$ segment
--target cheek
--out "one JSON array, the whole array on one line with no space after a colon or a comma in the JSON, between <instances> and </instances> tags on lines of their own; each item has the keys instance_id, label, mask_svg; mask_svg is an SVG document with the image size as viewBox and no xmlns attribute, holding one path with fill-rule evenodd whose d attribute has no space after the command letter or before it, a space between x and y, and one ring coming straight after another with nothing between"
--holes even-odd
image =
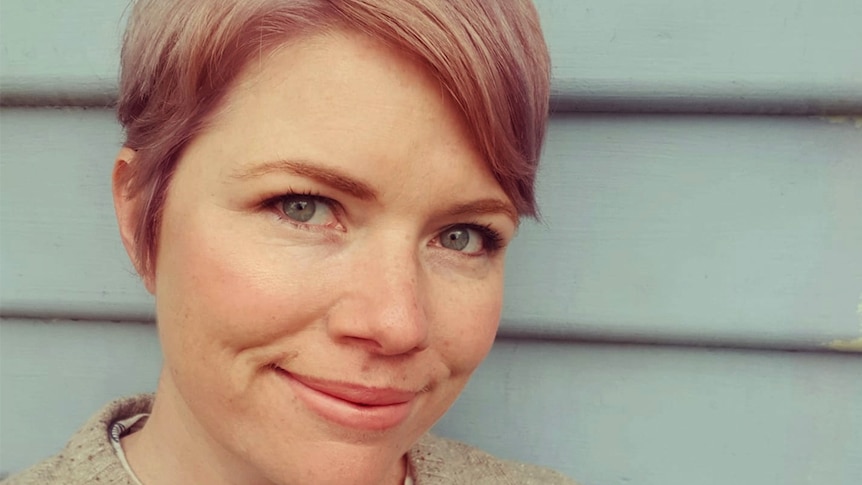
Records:
<instances>
[{"instance_id":1,"label":"cheek","mask_svg":"<svg viewBox=\"0 0 862 485\"><path fill-rule=\"evenodd\" d=\"M255 240L249 233L219 221L218 225L204 216L185 217L181 226L166 218L164 222L157 269L156 291L157 311L160 327L164 327L165 341L172 335L182 341L183 351L215 346L232 354L247 348L262 346L304 326L330 303L322 299L326 282L324 278L302 278L312 270L313 260L309 255ZM216 358L220 354L211 352L203 358Z\"/></svg>"},{"instance_id":2,"label":"cheek","mask_svg":"<svg viewBox=\"0 0 862 485\"><path fill-rule=\"evenodd\" d=\"M460 373L470 374L478 366L488 353L494 341L499 323L502 304L502 274L490 276L480 283L474 285L467 291L452 291L449 298L438 299L441 303L436 313L435 324L437 328L434 332L439 335L440 351L446 359L453 374Z\"/></svg>"}]
</instances>

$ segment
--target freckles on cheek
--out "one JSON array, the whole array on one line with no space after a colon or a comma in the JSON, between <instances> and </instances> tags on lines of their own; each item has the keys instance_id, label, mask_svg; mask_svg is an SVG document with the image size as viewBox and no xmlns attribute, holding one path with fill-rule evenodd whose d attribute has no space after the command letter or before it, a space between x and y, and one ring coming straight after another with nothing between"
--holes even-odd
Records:
<instances>
[{"instance_id":1,"label":"freckles on cheek","mask_svg":"<svg viewBox=\"0 0 862 485\"><path fill-rule=\"evenodd\" d=\"M460 317L449 315L449 320L445 325L445 336L441 343L441 352L448 356L453 372L472 372L484 359L492 347L496 334L499 322L501 307L501 299L491 299L482 305L477 305L475 301L454 308L470 308L471 311L460 313Z\"/></svg>"},{"instance_id":2,"label":"freckles on cheek","mask_svg":"<svg viewBox=\"0 0 862 485\"><path fill-rule=\"evenodd\" d=\"M237 256L209 242L209 237L192 227L185 235L177 234L165 244L165 258L159 261L160 265L159 283L157 287L157 301L160 307L164 306L164 317L178 320L181 325L201 325L216 330L219 326L230 325L235 321L231 316L242 312L242 306L253 306L253 296L256 292L252 274L242 269L241 261L237 261ZM165 299L171 304L162 305Z\"/></svg>"},{"instance_id":3,"label":"freckles on cheek","mask_svg":"<svg viewBox=\"0 0 862 485\"><path fill-rule=\"evenodd\" d=\"M189 300L183 304L208 331L211 338L225 341L224 345L239 348L263 345L311 320L327 303L324 295L331 294L326 289L329 282L313 253L302 248L273 245L268 242L262 243L249 236L249 230L227 231L200 228L188 235L176 254L178 275L182 282L181 292Z\"/></svg>"},{"instance_id":4,"label":"freckles on cheek","mask_svg":"<svg viewBox=\"0 0 862 485\"><path fill-rule=\"evenodd\" d=\"M275 311L279 301L275 295L277 284L272 278L249 265L242 258L217 252L200 251L197 255L192 256L196 260L188 281L191 290L195 292L198 308L211 314L220 320L222 325L240 330L248 324L248 320L255 320L256 325L265 324L260 317L267 314L267 309Z\"/></svg>"}]
</instances>

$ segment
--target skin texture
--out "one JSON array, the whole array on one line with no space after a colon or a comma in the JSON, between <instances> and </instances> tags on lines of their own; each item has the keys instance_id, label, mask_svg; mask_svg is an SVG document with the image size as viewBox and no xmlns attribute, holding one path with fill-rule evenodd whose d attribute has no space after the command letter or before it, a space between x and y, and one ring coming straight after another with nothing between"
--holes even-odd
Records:
<instances>
[{"instance_id":1,"label":"skin texture","mask_svg":"<svg viewBox=\"0 0 862 485\"><path fill-rule=\"evenodd\" d=\"M158 329L165 359L153 412L144 429L122 440L132 468L144 483L283 484L402 483L405 472L404 452L447 410L492 345L500 316L505 246L518 227L510 202L480 156L458 110L438 82L415 61L371 39L348 31L302 38L255 63L241 76L209 128L186 148L171 181L164 210L155 275L143 275L146 286L156 296ZM284 373L410 393L407 417L394 425L368 429L347 426L322 416L303 401ZM123 239L130 254L134 254L132 204L116 181L134 159L134 151L123 148L115 166L115 203ZM278 197L294 192L321 196L311 219L303 223L290 218ZM471 239L460 251L446 243L447 229L457 224ZM479 226L487 226L500 235L502 247L496 251Z\"/></svg>"}]
</instances>

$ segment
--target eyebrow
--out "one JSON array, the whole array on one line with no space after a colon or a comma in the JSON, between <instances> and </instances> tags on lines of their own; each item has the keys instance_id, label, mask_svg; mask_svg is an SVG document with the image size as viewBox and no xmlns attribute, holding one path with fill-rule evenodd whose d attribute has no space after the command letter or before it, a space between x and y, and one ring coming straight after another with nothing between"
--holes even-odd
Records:
<instances>
[{"instance_id":1,"label":"eyebrow","mask_svg":"<svg viewBox=\"0 0 862 485\"><path fill-rule=\"evenodd\" d=\"M307 177L321 183L365 201L374 201L378 199L378 193L366 183L349 176L337 170L298 160L277 160L258 164L252 167L240 169L232 173L232 178L243 180L259 177L270 173L287 172L300 176ZM488 198L459 204L445 210L445 214L450 217L491 214L503 214L510 218L518 226L520 219L517 212L511 203L495 198Z\"/></svg>"},{"instance_id":2,"label":"eyebrow","mask_svg":"<svg viewBox=\"0 0 862 485\"><path fill-rule=\"evenodd\" d=\"M306 177L345 193L349 194L361 200L368 201L375 201L378 197L377 192L366 183L344 174L337 170L301 161L289 160L277 160L256 165L252 167L238 170L232 174L233 178L243 180L259 177L273 172L289 172L299 176Z\"/></svg>"},{"instance_id":3,"label":"eyebrow","mask_svg":"<svg viewBox=\"0 0 862 485\"><path fill-rule=\"evenodd\" d=\"M468 215L497 214L503 214L507 216L514 222L516 226L519 225L519 216L512 204L495 198L488 198L457 205L445 211L448 216L454 217Z\"/></svg>"}]
</instances>

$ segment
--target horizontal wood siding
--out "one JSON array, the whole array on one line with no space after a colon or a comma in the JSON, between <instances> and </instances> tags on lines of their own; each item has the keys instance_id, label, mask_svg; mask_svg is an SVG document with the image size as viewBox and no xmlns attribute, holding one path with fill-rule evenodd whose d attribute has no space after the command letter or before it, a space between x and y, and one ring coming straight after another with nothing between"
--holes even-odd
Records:
<instances>
[{"instance_id":1,"label":"horizontal wood siding","mask_svg":"<svg viewBox=\"0 0 862 485\"><path fill-rule=\"evenodd\" d=\"M553 58L552 120L538 183L543 220L524 223L510 250L501 338L460 399L434 429L499 455L552 466L590 485L862 484L862 102L862 2L855 0L657 0L536 0ZM161 362L150 296L143 290L119 242L110 196L110 171L123 137L109 108L116 96L118 53L128 2L96 0L1 0L0 5L0 321L0 477L56 452L85 419L111 398L154 389Z\"/></svg>"},{"instance_id":2,"label":"horizontal wood siding","mask_svg":"<svg viewBox=\"0 0 862 485\"><path fill-rule=\"evenodd\" d=\"M862 131L851 122L836 123L827 119L794 117L628 115L560 115L553 118L539 183L542 223L525 223L510 252L503 335L795 349L824 349L833 340L859 338L862 262ZM4 263L0 288L3 315L116 320L152 320L152 302L136 278L119 241L110 196L110 170L122 136L108 110L2 108L0 112L2 155L0 256Z\"/></svg>"},{"instance_id":3,"label":"horizontal wood siding","mask_svg":"<svg viewBox=\"0 0 862 485\"><path fill-rule=\"evenodd\" d=\"M552 54L556 109L588 111L657 111L777 113L862 113L862 28L862 2L855 0L736 0L721 2L702 0L663 0L655 3L626 0L538 0L537 4ZM115 99L119 45L128 2L96 0L4 0L0 17L0 83L5 104L110 104Z\"/></svg>"}]
</instances>

